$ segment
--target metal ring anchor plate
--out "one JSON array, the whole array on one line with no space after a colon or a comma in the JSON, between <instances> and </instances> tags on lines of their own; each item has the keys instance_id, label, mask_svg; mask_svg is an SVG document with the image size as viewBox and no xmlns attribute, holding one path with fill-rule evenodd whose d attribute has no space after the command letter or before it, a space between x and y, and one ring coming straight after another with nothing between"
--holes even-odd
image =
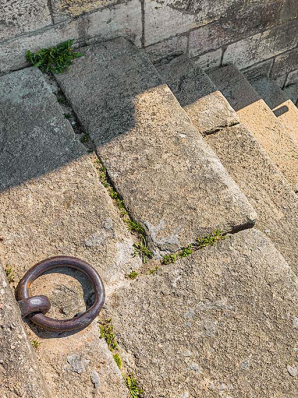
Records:
<instances>
[{"instance_id":1,"label":"metal ring anchor plate","mask_svg":"<svg viewBox=\"0 0 298 398\"><path fill-rule=\"evenodd\" d=\"M41 261L30 269L24 276L19 283L16 290L16 295L21 311L22 317L27 317L35 324L46 330L56 332L64 332L82 329L89 325L99 313L104 303L105 297L105 292L103 283L96 270L87 263L74 257L64 256L57 256ZM51 305L49 299L45 296L38 296L30 297L29 289L32 282L44 273L57 267L66 267L75 269L80 271L86 275L92 284L95 294L94 304L83 313L71 319L61 320L49 318L44 314L49 310Z\"/></svg>"}]
</instances>

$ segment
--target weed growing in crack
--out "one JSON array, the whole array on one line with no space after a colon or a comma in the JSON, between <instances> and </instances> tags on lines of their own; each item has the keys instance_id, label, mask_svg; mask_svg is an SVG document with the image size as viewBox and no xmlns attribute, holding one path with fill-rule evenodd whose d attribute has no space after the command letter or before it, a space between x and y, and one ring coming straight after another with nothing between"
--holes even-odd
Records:
<instances>
[{"instance_id":1,"label":"weed growing in crack","mask_svg":"<svg viewBox=\"0 0 298 398\"><path fill-rule=\"evenodd\" d=\"M65 119L70 120L71 116L70 114L64 114Z\"/></svg>"},{"instance_id":2,"label":"weed growing in crack","mask_svg":"<svg viewBox=\"0 0 298 398\"><path fill-rule=\"evenodd\" d=\"M144 392L139 386L139 385L132 372L127 376L123 375L124 380L127 387L129 391L131 398L140 398Z\"/></svg>"},{"instance_id":3,"label":"weed growing in crack","mask_svg":"<svg viewBox=\"0 0 298 398\"><path fill-rule=\"evenodd\" d=\"M143 227L137 222L135 222L131 220L127 220L125 221L128 225L129 230L136 233L141 234L144 236L145 235L145 231Z\"/></svg>"},{"instance_id":4,"label":"weed growing in crack","mask_svg":"<svg viewBox=\"0 0 298 398\"><path fill-rule=\"evenodd\" d=\"M57 98L57 102L60 104L66 104L67 102L66 98L61 90L60 89L56 95Z\"/></svg>"},{"instance_id":5,"label":"weed growing in crack","mask_svg":"<svg viewBox=\"0 0 298 398\"><path fill-rule=\"evenodd\" d=\"M151 259L153 258L153 254L148 247L146 240L144 236L142 236L140 242L136 243L133 245L134 249L134 251L132 254L133 257L135 257L138 255L141 257L143 264L146 264L148 258Z\"/></svg>"},{"instance_id":6,"label":"weed growing in crack","mask_svg":"<svg viewBox=\"0 0 298 398\"><path fill-rule=\"evenodd\" d=\"M81 140L82 143L87 143L89 141L89 137L88 134L85 133L82 137Z\"/></svg>"},{"instance_id":7,"label":"weed growing in crack","mask_svg":"<svg viewBox=\"0 0 298 398\"><path fill-rule=\"evenodd\" d=\"M7 278L9 283L11 283L15 281L15 274L11 266L8 265L10 264L6 264L5 270Z\"/></svg>"},{"instance_id":8,"label":"weed growing in crack","mask_svg":"<svg viewBox=\"0 0 298 398\"><path fill-rule=\"evenodd\" d=\"M42 343L37 340L32 340L30 341L33 348L36 349L41 345L41 344Z\"/></svg>"},{"instance_id":9,"label":"weed growing in crack","mask_svg":"<svg viewBox=\"0 0 298 398\"><path fill-rule=\"evenodd\" d=\"M202 238L197 238L196 242L195 244L191 244L186 247L181 249L178 253L164 255L161 261L162 264L165 265L171 264L176 262L179 258L183 258L192 255L194 251L196 251L204 247L209 246L213 246L217 241L225 239L225 235L220 230L216 230L210 235L208 235Z\"/></svg>"},{"instance_id":10,"label":"weed growing in crack","mask_svg":"<svg viewBox=\"0 0 298 398\"><path fill-rule=\"evenodd\" d=\"M138 274L138 272L137 272L133 270L134 271L131 271L128 275L127 273L127 277L133 280L137 278Z\"/></svg>"},{"instance_id":11,"label":"weed growing in crack","mask_svg":"<svg viewBox=\"0 0 298 398\"><path fill-rule=\"evenodd\" d=\"M26 53L26 60L31 63L35 67L39 67L42 72L52 72L58 74L68 70L74 59L84 55L78 52L73 52L71 47L74 41L75 40L68 40L57 45L57 46L41 49L37 53L32 53L29 49Z\"/></svg>"},{"instance_id":12,"label":"weed growing in crack","mask_svg":"<svg viewBox=\"0 0 298 398\"><path fill-rule=\"evenodd\" d=\"M158 266L154 267L156 268L150 269L149 270L150 275L153 275L158 271L159 267Z\"/></svg>"},{"instance_id":13,"label":"weed growing in crack","mask_svg":"<svg viewBox=\"0 0 298 398\"><path fill-rule=\"evenodd\" d=\"M107 319L109 320L103 320L99 321L100 333L100 338L103 338L106 342L110 350L111 351L112 351L118 347L118 346L114 332L114 328L112 324L112 319Z\"/></svg>"},{"instance_id":14,"label":"weed growing in crack","mask_svg":"<svg viewBox=\"0 0 298 398\"><path fill-rule=\"evenodd\" d=\"M120 354L115 354L114 353L113 358L117 365L119 369L121 369L122 363L122 361L119 355Z\"/></svg>"},{"instance_id":15,"label":"weed growing in crack","mask_svg":"<svg viewBox=\"0 0 298 398\"><path fill-rule=\"evenodd\" d=\"M219 230L215 230L211 235L207 235L206 237L197 239L198 245L200 248L208 246L213 246L217 241L225 239L225 235L223 235L223 232Z\"/></svg>"}]
</instances>

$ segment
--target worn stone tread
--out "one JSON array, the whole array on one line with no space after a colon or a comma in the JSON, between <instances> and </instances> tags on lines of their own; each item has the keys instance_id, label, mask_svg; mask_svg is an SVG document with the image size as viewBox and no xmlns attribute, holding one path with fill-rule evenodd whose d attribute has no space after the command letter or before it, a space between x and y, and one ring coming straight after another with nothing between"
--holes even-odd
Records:
<instances>
[{"instance_id":1,"label":"worn stone tread","mask_svg":"<svg viewBox=\"0 0 298 398\"><path fill-rule=\"evenodd\" d=\"M0 396L3 398L15 398L19 397L34 398L50 398L49 392L39 368L34 352L24 328L19 309L14 297L12 288L9 285L2 265L0 262L0 344L1 348L0 357Z\"/></svg>"},{"instance_id":2,"label":"worn stone tread","mask_svg":"<svg viewBox=\"0 0 298 398\"><path fill-rule=\"evenodd\" d=\"M260 77L262 78L249 80L251 84L258 93L285 127L291 137L298 142L298 109L283 90L273 81L266 77Z\"/></svg>"},{"instance_id":3,"label":"worn stone tread","mask_svg":"<svg viewBox=\"0 0 298 398\"><path fill-rule=\"evenodd\" d=\"M163 267L154 275L145 275L132 282L130 287L121 289L109 300L108 311L113 320L117 337L129 364L144 390L146 398L166 397L177 398L218 397L271 398L293 398L297 396L298 380L297 374L298 302L298 281L286 262L267 237L255 229L235 233L212 247L207 247L173 265Z\"/></svg>"},{"instance_id":4,"label":"worn stone tread","mask_svg":"<svg viewBox=\"0 0 298 398\"><path fill-rule=\"evenodd\" d=\"M298 191L298 144L289 134L286 129L279 121L271 110L261 98L239 70L233 64L210 72L209 71L208 75L236 111L242 123L246 125L266 151L275 164L278 166L293 187L295 191Z\"/></svg>"},{"instance_id":5,"label":"worn stone tread","mask_svg":"<svg viewBox=\"0 0 298 398\"><path fill-rule=\"evenodd\" d=\"M246 199L224 169L214 153L205 143L167 86L163 84L155 69L146 55L124 39L119 39L81 49L84 55L75 63L67 74L56 75L58 81L85 129L91 137L114 185L123 198L126 205L135 220L141 223L146 230L150 246L156 254L166 251L174 251L192 242L199 236L204 236L217 228L225 231L251 226L257 216Z\"/></svg>"},{"instance_id":6,"label":"worn stone tread","mask_svg":"<svg viewBox=\"0 0 298 398\"><path fill-rule=\"evenodd\" d=\"M1 233L0 254L2 260L14 269L16 283L29 268L41 260L56 255L68 255L80 258L91 264L102 276L108 295L118 284L125 283L125 274L141 265L140 259L132 257L134 240L121 219L118 211L99 179L93 164L95 160L75 136L69 121L65 119L55 96L47 85L41 72L36 69L31 68L0 77L0 125L0 137L2 153L0 161L1 188L0 197L0 229ZM42 331L31 325L26 325L30 338L42 342L37 351L40 369L43 373L53 397L72 398L76 396L86 397L127 398L127 391L120 373L110 353L99 340L99 330L96 319L89 327L75 334L71 333L62 335ZM54 317L69 318L86 309L86 304L92 300L92 288L74 272L69 274L66 269L40 277L32 286L32 293L47 294L53 304L49 315ZM95 388L90 377L96 371L101 383ZM78 365L82 372L77 372Z\"/></svg>"},{"instance_id":7,"label":"worn stone tread","mask_svg":"<svg viewBox=\"0 0 298 398\"><path fill-rule=\"evenodd\" d=\"M297 275L298 273L298 265L297 261L298 255L297 243L298 220L298 200L296 195L280 171L272 161L247 128L243 125L239 125L233 127L224 129L214 134L205 137L208 143L215 151L229 173L239 186L257 212L258 214L257 227L267 234L292 268Z\"/></svg>"},{"instance_id":8,"label":"worn stone tread","mask_svg":"<svg viewBox=\"0 0 298 398\"><path fill-rule=\"evenodd\" d=\"M170 88L178 100L180 104L185 110L200 133L210 133L224 127L233 125L239 123L239 119L236 113L222 94L216 87L205 72L199 67L194 65L190 59L185 55L176 58L167 64L158 66L157 69L164 81Z\"/></svg>"}]
</instances>

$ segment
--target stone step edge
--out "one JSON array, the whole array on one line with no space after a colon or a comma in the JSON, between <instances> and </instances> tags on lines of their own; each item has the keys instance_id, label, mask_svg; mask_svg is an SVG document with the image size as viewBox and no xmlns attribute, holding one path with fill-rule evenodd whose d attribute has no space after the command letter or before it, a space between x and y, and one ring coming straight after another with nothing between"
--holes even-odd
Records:
<instances>
[{"instance_id":1,"label":"stone step edge","mask_svg":"<svg viewBox=\"0 0 298 398\"><path fill-rule=\"evenodd\" d=\"M0 289L0 325L1 347L1 358L0 367L4 369L3 380L0 386L0 392L2 397L6 397L8 392L10 398L22 396L28 398L50 398L50 394L38 365L38 361L36 357L31 343L25 330L18 305L8 281L5 270L0 260L0 278L1 282Z\"/></svg>"}]
</instances>

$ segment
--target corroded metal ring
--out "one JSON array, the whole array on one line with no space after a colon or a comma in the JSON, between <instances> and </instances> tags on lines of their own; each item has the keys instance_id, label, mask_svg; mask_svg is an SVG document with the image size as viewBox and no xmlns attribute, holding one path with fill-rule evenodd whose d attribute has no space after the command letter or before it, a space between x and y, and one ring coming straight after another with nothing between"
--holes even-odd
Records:
<instances>
[{"instance_id":1,"label":"corroded metal ring","mask_svg":"<svg viewBox=\"0 0 298 398\"><path fill-rule=\"evenodd\" d=\"M21 311L23 317L27 317L35 324L46 330L57 332L63 332L79 330L89 325L99 313L104 303L105 297L105 292L102 280L94 268L82 260L73 257L63 256L58 256L41 261L30 269L21 280L18 285L16 291L16 295ZM93 287L95 294L95 299L93 305L85 312L71 319L59 320L50 318L44 315L50 308L50 304L49 299L45 296L38 296L30 297L29 289L31 284L35 280L45 272L58 267L66 267L75 269L84 273L89 279Z\"/></svg>"}]
</instances>

